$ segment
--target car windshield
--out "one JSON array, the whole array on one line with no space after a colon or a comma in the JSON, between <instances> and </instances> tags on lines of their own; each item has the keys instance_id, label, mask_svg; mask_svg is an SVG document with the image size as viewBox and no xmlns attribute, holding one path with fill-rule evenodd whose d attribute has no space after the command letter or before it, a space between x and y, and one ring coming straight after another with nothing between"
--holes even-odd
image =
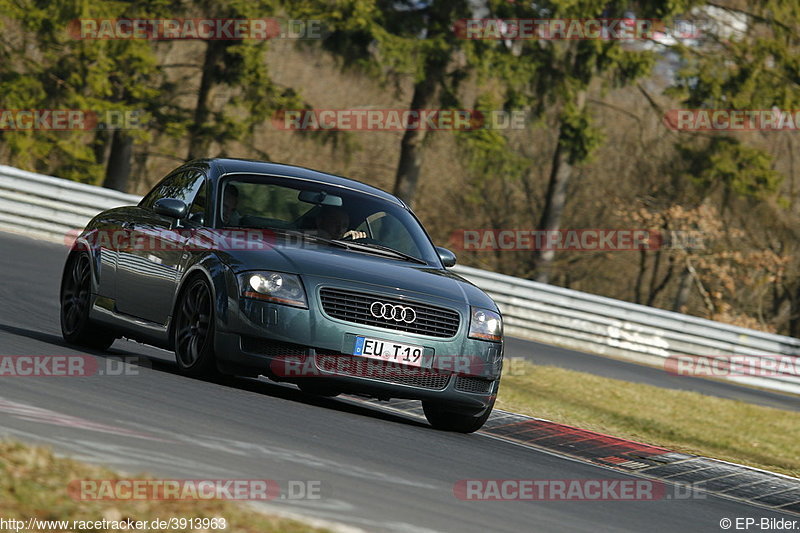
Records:
<instances>
[{"instance_id":1,"label":"car windshield","mask_svg":"<svg viewBox=\"0 0 800 533\"><path fill-rule=\"evenodd\" d=\"M438 265L438 257L427 235L413 215L401 206L372 195L341 187L289 178L258 175L233 175L221 182L218 200L218 224L222 227L266 229L300 233L313 239L352 243L352 250L371 252L402 259L401 254L425 263ZM387 248L401 253L392 254Z\"/></svg>"}]
</instances>

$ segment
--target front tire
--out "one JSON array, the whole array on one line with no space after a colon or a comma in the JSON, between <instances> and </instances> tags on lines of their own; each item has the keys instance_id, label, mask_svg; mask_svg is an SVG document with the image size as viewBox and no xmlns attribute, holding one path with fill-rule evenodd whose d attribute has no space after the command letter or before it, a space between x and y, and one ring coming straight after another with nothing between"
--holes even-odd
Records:
<instances>
[{"instance_id":1,"label":"front tire","mask_svg":"<svg viewBox=\"0 0 800 533\"><path fill-rule=\"evenodd\" d=\"M112 345L116 337L114 334L91 321L89 317L91 305L91 266L88 254L81 252L70 256L62 280L60 296L60 320L62 335L66 342L72 344L104 351Z\"/></svg>"},{"instance_id":2,"label":"front tire","mask_svg":"<svg viewBox=\"0 0 800 533\"><path fill-rule=\"evenodd\" d=\"M180 298L176 311L174 334L174 348L179 371L185 375L204 378L215 376L217 373L214 349L214 313L212 293L208 284L204 278L196 277L188 283Z\"/></svg>"},{"instance_id":3,"label":"front tire","mask_svg":"<svg viewBox=\"0 0 800 533\"><path fill-rule=\"evenodd\" d=\"M463 433L471 433L476 431L481 428L488 419L493 408L494 402L493 399L484 412L480 415L465 414L451 409L434 402L424 401L422 403L423 410L426 418L433 428L444 431L449 431Z\"/></svg>"}]
</instances>

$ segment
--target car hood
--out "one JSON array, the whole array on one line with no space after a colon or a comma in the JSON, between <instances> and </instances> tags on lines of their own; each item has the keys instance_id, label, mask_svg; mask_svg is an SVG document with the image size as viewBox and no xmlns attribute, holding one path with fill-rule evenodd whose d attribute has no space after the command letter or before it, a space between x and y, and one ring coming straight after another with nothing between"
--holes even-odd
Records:
<instances>
[{"instance_id":1,"label":"car hood","mask_svg":"<svg viewBox=\"0 0 800 533\"><path fill-rule=\"evenodd\" d=\"M428 266L354 251L324 246L314 248L274 245L266 249L256 250L228 251L221 254L223 260L235 272L250 270L274 270L299 274L305 277L323 278L360 283L407 294L430 295L457 302L496 310L497 306L485 293L468 281L449 271Z\"/></svg>"}]
</instances>

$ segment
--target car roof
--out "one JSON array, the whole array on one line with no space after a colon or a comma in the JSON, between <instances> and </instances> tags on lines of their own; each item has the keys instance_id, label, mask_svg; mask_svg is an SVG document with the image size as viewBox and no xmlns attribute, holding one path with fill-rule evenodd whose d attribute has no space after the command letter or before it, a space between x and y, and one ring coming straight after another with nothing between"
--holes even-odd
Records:
<instances>
[{"instance_id":1,"label":"car roof","mask_svg":"<svg viewBox=\"0 0 800 533\"><path fill-rule=\"evenodd\" d=\"M387 192L359 181L302 167L276 163L245 159L231 158L215 158L190 161L186 166L200 166L208 168L210 178L215 180L225 174L234 173L246 173L272 175L298 178L315 181L324 184L343 187L379 197L388 201L407 207L405 203L395 196Z\"/></svg>"}]
</instances>

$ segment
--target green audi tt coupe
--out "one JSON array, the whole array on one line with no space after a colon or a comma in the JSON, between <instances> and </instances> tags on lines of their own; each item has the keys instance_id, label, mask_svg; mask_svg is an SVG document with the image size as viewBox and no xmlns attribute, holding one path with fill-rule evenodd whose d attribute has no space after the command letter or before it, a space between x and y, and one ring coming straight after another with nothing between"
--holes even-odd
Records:
<instances>
[{"instance_id":1,"label":"green audi tt coupe","mask_svg":"<svg viewBox=\"0 0 800 533\"><path fill-rule=\"evenodd\" d=\"M175 351L179 371L196 377L219 373L263 377L296 384L305 392L328 396L347 393L383 398L420 399L426 416L434 428L468 433L479 429L490 415L497 393L503 358L502 318L495 303L479 288L448 270L457 261L451 251L435 246L409 207L389 193L353 180L298 167L238 159L210 159L188 162L167 175L137 206L115 208L98 214L75 240L64 269L60 292L62 333L67 342L103 349L122 336Z\"/></svg>"}]
</instances>

